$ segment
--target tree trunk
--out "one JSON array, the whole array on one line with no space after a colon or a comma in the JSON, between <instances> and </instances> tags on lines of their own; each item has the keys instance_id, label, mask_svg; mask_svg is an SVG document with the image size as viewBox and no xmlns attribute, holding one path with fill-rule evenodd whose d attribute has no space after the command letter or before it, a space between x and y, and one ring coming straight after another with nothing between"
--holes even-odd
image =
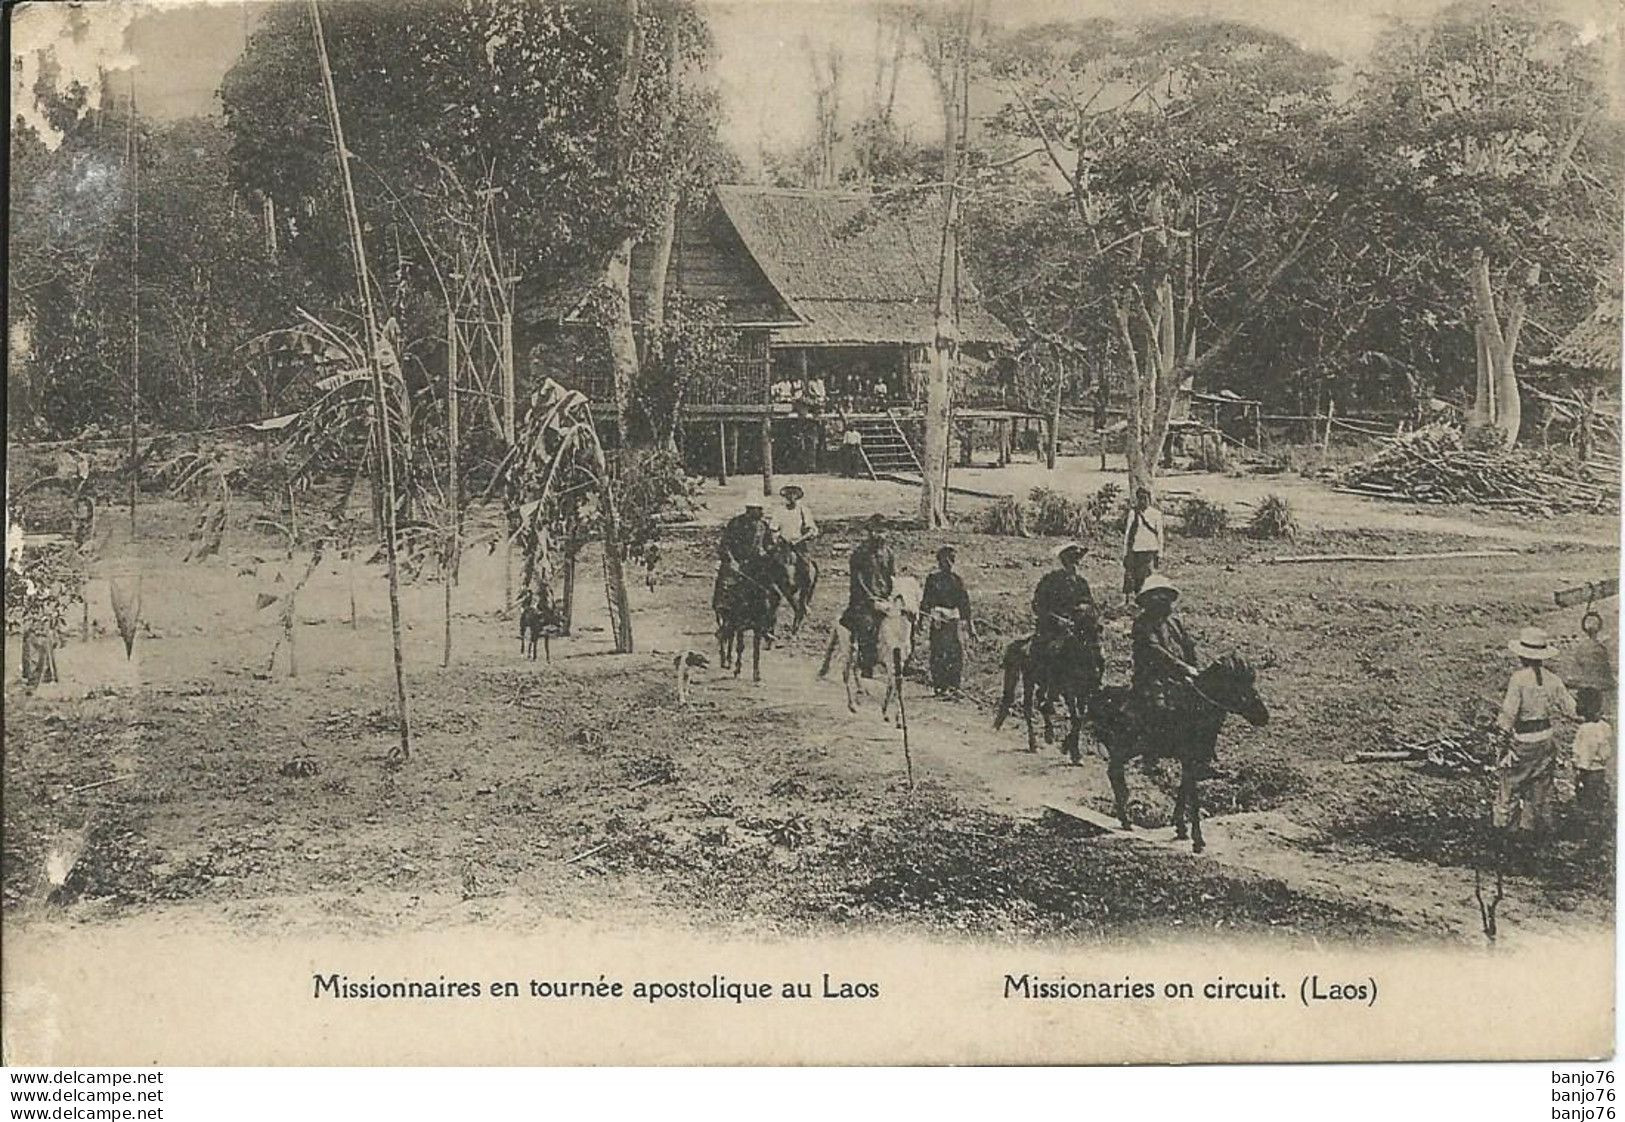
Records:
<instances>
[{"instance_id":1,"label":"tree trunk","mask_svg":"<svg viewBox=\"0 0 1625 1122\"><path fill-rule=\"evenodd\" d=\"M675 239L679 194L679 178L673 175L668 182L653 243L653 256L645 290L644 313L645 331L644 346L648 348L653 340L658 340L663 327L668 273ZM679 77L678 29L674 20L667 36L667 88L669 113L666 123L668 143L674 143Z\"/></svg>"},{"instance_id":2,"label":"tree trunk","mask_svg":"<svg viewBox=\"0 0 1625 1122\"><path fill-rule=\"evenodd\" d=\"M1046 468L1051 471L1055 469L1058 456L1062 401L1066 378L1065 365L1058 368L1055 392L1052 404L1046 454Z\"/></svg>"},{"instance_id":3,"label":"tree trunk","mask_svg":"<svg viewBox=\"0 0 1625 1122\"><path fill-rule=\"evenodd\" d=\"M604 271L604 283L611 293L608 321L605 325L611 364L612 386L612 399L621 445L626 446L631 443L633 393L639 367L636 339L630 306L630 264L634 238L627 236L616 248L607 261Z\"/></svg>"},{"instance_id":4,"label":"tree trunk","mask_svg":"<svg viewBox=\"0 0 1625 1122\"><path fill-rule=\"evenodd\" d=\"M960 204L958 187L963 103L968 95L968 55L971 14L969 2L956 26L958 41L952 79L941 82L944 148L943 157L944 207L934 319L934 337L925 390L922 432L922 478L920 516L923 528L936 529L947 525L946 495L947 491L949 422L953 371L957 360L958 230Z\"/></svg>"},{"instance_id":5,"label":"tree trunk","mask_svg":"<svg viewBox=\"0 0 1625 1122\"><path fill-rule=\"evenodd\" d=\"M1472 276L1478 345L1478 380L1472 417L1475 423L1494 427L1500 434L1503 445L1510 448L1516 443L1521 426L1521 397L1516 379L1515 355L1525 313L1524 300L1515 296L1508 303L1504 323L1498 311L1492 287L1488 257L1481 252L1475 255Z\"/></svg>"},{"instance_id":6,"label":"tree trunk","mask_svg":"<svg viewBox=\"0 0 1625 1122\"><path fill-rule=\"evenodd\" d=\"M604 267L604 283L611 293L609 319L605 326L612 370L612 399L621 447L632 443L632 404L639 363L636 338L631 311L630 264L635 235L629 231L611 253ZM616 118L623 136L631 135L631 121L637 109L637 95L642 69L643 40L639 0L626 0L627 28L621 72L615 95ZM620 177L626 177L634 154L623 141L617 153L616 170Z\"/></svg>"}]
</instances>

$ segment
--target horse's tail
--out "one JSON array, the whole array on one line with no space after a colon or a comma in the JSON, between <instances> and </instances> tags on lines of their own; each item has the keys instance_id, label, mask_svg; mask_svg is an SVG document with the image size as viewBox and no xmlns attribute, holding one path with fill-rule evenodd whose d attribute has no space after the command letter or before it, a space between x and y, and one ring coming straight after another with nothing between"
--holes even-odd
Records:
<instances>
[{"instance_id":1,"label":"horse's tail","mask_svg":"<svg viewBox=\"0 0 1625 1122\"><path fill-rule=\"evenodd\" d=\"M1001 728L1014 704L1016 691L1027 659L1027 640L1017 640L1007 646L1002 660L1004 673L1003 690L993 725L994 730Z\"/></svg>"}]
</instances>

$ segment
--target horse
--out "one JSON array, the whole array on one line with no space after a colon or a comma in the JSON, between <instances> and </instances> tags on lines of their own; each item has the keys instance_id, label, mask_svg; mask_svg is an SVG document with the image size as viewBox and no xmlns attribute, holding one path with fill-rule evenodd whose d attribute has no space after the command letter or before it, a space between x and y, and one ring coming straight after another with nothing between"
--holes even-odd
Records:
<instances>
[{"instance_id":1,"label":"horse","mask_svg":"<svg viewBox=\"0 0 1625 1122\"><path fill-rule=\"evenodd\" d=\"M1108 774L1113 790L1116 814L1123 829L1132 829L1127 817L1127 785L1124 765L1138 756L1149 760L1167 756L1180 761L1181 777L1173 813L1176 839L1185 840L1187 820L1194 853L1205 850L1200 823L1199 770L1210 760L1225 719L1230 714L1240 715L1254 727L1265 727L1271 714L1256 688L1256 669L1234 653L1211 663L1192 680L1188 688L1176 690L1171 708L1158 720L1159 729L1148 729L1135 712L1127 687L1109 687L1101 692L1088 710L1091 730L1108 751ZM1161 743L1150 742L1160 733Z\"/></svg>"},{"instance_id":2,"label":"horse","mask_svg":"<svg viewBox=\"0 0 1625 1122\"><path fill-rule=\"evenodd\" d=\"M886 717L892 701L896 699L898 708L893 719L895 727L901 727L903 721L902 690L903 668L911 658L918 621L917 600L910 602L908 591L895 591L882 612L877 634L877 663L886 666L887 684L881 706L881 717ZM861 673L857 670L858 653L857 644L853 642L849 644L846 662L843 668L843 683L846 687L849 712L856 712L854 686L858 695L866 693Z\"/></svg>"},{"instance_id":3,"label":"horse","mask_svg":"<svg viewBox=\"0 0 1625 1122\"><path fill-rule=\"evenodd\" d=\"M778 551L790 574L790 594L787 599L793 613L790 629L791 634L797 634L804 621L819 579L819 568L815 560L803 554L786 540L781 538L771 548ZM803 565L806 576L805 582L801 579Z\"/></svg>"},{"instance_id":4,"label":"horse","mask_svg":"<svg viewBox=\"0 0 1625 1122\"><path fill-rule=\"evenodd\" d=\"M538 640L543 645L546 662L551 662L550 639L563 633L562 616L545 583L538 583L535 587L521 591L520 630L521 654L534 662Z\"/></svg>"},{"instance_id":5,"label":"horse","mask_svg":"<svg viewBox=\"0 0 1625 1122\"><path fill-rule=\"evenodd\" d=\"M915 633L918 627L920 593L917 582L906 576L897 578L890 599L877 604L878 622L876 644L876 664L887 668L887 688L882 701L882 716L887 715L892 699L898 699L899 709L895 719L899 726L902 720L901 703L902 670L912 655ZM859 647L854 635L838 623L833 627L819 677L827 676L837 648L845 638L845 658L841 670L849 712L857 712L856 697L867 693L858 667Z\"/></svg>"},{"instance_id":6,"label":"horse","mask_svg":"<svg viewBox=\"0 0 1625 1122\"><path fill-rule=\"evenodd\" d=\"M1000 730L1014 704L1018 681L1022 687L1022 711L1026 725L1029 753L1038 751L1033 716L1035 692L1040 695L1046 745L1054 742L1053 702L1060 698L1067 706L1070 727L1060 749L1074 765L1080 763L1080 739L1090 701L1099 689L1105 666L1100 646L1098 621L1091 613L1080 616L1062 636L1057 649L1045 654L1038 650L1036 636L1017 640L1007 646L1003 657L1004 685L993 727Z\"/></svg>"},{"instance_id":7,"label":"horse","mask_svg":"<svg viewBox=\"0 0 1625 1122\"><path fill-rule=\"evenodd\" d=\"M761 681L760 656L764 635L770 646L780 604L790 598L792 578L779 549L773 543L761 556L745 561L722 586L713 603L717 619L717 636L720 665L725 669L732 665L735 678L741 673L745 631L751 631L753 638L753 681Z\"/></svg>"}]
</instances>

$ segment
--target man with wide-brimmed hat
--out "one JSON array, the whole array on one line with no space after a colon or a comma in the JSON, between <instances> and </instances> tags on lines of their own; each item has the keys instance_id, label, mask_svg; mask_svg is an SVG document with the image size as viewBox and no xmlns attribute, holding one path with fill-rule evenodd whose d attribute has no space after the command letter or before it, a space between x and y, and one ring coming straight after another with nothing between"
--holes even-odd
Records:
<instances>
[{"instance_id":1,"label":"man with wide-brimmed hat","mask_svg":"<svg viewBox=\"0 0 1625 1122\"><path fill-rule=\"evenodd\" d=\"M839 620L857 643L859 670L865 678L872 678L878 656L877 643L880 618L891 600L895 570L895 558L885 539L886 519L876 512L868 520L866 538L852 550L849 563L850 586L848 607Z\"/></svg>"},{"instance_id":2,"label":"man with wide-brimmed hat","mask_svg":"<svg viewBox=\"0 0 1625 1122\"><path fill-rule=\"evenodd\" d=\"M1036 636L1041 643L1069 633L1080 609L1094 610L1095 606L1089 584L1078 569L1087 552L1083 545L1075 541L1069 541L1056 548L1055 555L1060 567L1045 574L1035 588L1032 604L1036 622Z\"/></svg>"},{"instance_id":3,"label":"man with wide-brimmed hat","mask_svg":"<svg viewBox=\"0 0 1625 1122\"><path fill-rule=\"evenodd\" d=\"M1550 823L1557 755L1552 726L1553 716L1576 717L1576 703L1562 679L1544 664L1557 653L1540 627L1529 626L1507 645L1521 664L1510 677L1497 722L1510 741L1497 760L1498 789L1491 816L1496 827L1514 827L1523 831L1541 831Z\"/></svg>"},{"instance_id":4,"label":"man with wide-brimmed hat","mask_svg":"<svg viewBox=\"0 0 1625 1122\"><path fill-rule=\"evenodd\" d=\"M1142 583L1135 600L1140 609L1132 627L1132 658L1131 701L1149 745L1155 746L1167 740L1171 718L1181 691L1187 690L1199 672L1195 642L1174 611L1180 592L1174 582L1162 573L1151 573ZM1202 762L1206 778L1217 774L1212 758ZM1144 757L1148 763L1156 757L1156 751L1148 751Z\"/></svg>"},{"instance_id":5,"label":"man with wide-brimmed hat","mask_svg":"<svg viewBox=\"0 0 1625 1122\"><path fill-rule=\"evenodd\" d=\"M816 570L808 556L808 550L820 531L810 509L803 500L804 492L800 485L788 484L781 488L779 493L785 505L768 520L774 534L791 547L793 558L794 605L798 623L805 611L815 583Z\"/></svg>"},{"instance_id":6,"label":"man with wide-brimmed hat","mask_svg":"<svg viewBox=\"0 0 1625 1122\"><path fill-rule=\"evenodd\" d=\"M764 517L764 504L759 498L746 499L744 511L730 519L723 528L718 550L719 566L713 590L713 608L719 610L733 590L745 565L760 558L765 552L768 540L769 527Z\"/></svg>"},{"instance_id":7,"label":"man with wide-brimmed hat","mask_svg":"<svg viewBox=\"0 0 1625 1122\"><path fill-rule=\"evenodd\" d=\"M1089 584L1079 570L1087 551L1080 542L1068 541L1059 546L1054 553L1060 567L1044 575L1035 588L1032 604L1035 617L1033 648L1035 662L1042 668L1052 667L1066 641L1080 628L1092 625L1096 618L1097 609ZM1045 712L1053 711L1046 673L1044 677L1045 694L1042 704Z\"/></svg>"}]
</instances>

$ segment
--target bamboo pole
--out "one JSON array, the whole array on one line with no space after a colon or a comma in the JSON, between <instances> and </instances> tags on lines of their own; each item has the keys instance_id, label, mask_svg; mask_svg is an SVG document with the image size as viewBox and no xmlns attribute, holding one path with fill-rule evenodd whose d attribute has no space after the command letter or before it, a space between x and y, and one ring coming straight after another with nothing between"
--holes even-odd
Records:
<instances>
[{"instance_id":1,"label":"bamboo pole","mask_svg":"<svg viewBox=\"0 0 1625 1122\"><path fill-rule=\"evenodd\" d=\"M516 374L514 362L513 325L511 313L505 310L500 316L501 372L501 388L503 403L503 433L510 450L516 442ZM511 537L505 542L504 571L504 613L511 613L514 605L513 592L513 543ZM511 307L511 291L508 302Z\"/></svg>"},{"instance_id":2,"label":"bamboo pole","mask_svg":"<svg viewBox=\"0 0 1625 1122\"><path fill-rule=\"evenodd\" d=\"M354 262L358 292L363 312L369 351L367 358L372 385L376 435L384 484L385 547L387 563L399 738L399 745L389 753L390 759L400 762L410 758L410 731L404 668L398 570L394 459L388 431L389 425L383 380L377 350L380 338L368 276L363 235L332 73L317 0L309 0L312 27L332 134L335 157L339 167Z\"/></svg>"},{"instance_id":3,"label":"bamboo pole","mask_svg":"<svg viewBox=\"0 0 1625 1122\"><path fill-rule=\"evenodd\" d=\"M131 174L132 198L132 226L131 259L133 304L131 329L132 337L130 372L129 456L130 474L128 494L131 540L137 537L137 503L140 469L137 428L140 405L139 379L140 373L140 264L139 241L140 232L139 147L135 126L135 79L133 70L130 79L130 98L127 129L128 161Z\"/></svg>"},{"instance_id":4,"label":"bamboo pole","mask_svg":"<svg viewBox=\"0 0 1625 1122\"><path fill-rule=\"evenodd\" d=\"M442 667L449 667L452 653L452 620L453 578L460 553L460 510L458 492L459 410L457 379L458 357L458 338L455 311L448 303L447 316L447 370L446 393L448 492L450 527L450 540L443 577L444 585L444 637Z\"/></svg>"}]
</instances>

